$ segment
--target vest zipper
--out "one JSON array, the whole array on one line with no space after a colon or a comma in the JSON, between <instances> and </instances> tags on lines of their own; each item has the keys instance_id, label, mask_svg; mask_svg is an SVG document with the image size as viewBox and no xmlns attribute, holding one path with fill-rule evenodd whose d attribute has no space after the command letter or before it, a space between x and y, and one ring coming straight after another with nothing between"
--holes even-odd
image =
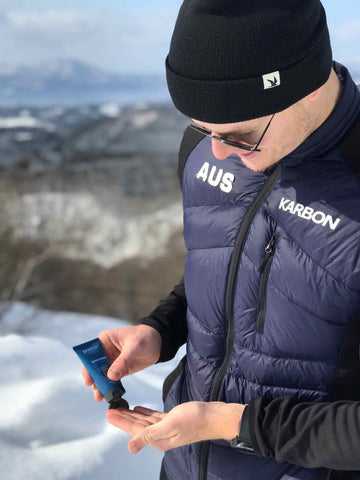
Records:
<instances>
[{"instance_id":1,"label":"vest zipper","mask_svg":"<svg viewBox=\"0 0 360 480\"><path fill-rule=\"evenodd\" d=\"M234 247L229 269L226 291L226 313L227 325L226 348L222 363L215 376L212 386L209 401L217 401L222 382L228 368L231 359L233 347L234 326L233 309L238 268L249 229L256 214L274 186L279 177L281 166L279 163L267 180L249 210L241 225ZM199 480L206 480L207 476L207 468L210 446L210 440L202 443L200 450L200 463Z\"/></svg>"},{"instance_id":2,"label":"vest zipper","mask_svg":"<svg viewBox=\"0 0 360 480\"><path fill-rule=\"evenodd\" d=\"M258 270L261 274L260 287L260 305L256 321L256 330L258 334L263 334L264 330L264 324L266 304L266 298L268 281L272 262L275 251L276 241L276 237L274 234L265 248L265 256Z\"/></svg>"}]
</instances>

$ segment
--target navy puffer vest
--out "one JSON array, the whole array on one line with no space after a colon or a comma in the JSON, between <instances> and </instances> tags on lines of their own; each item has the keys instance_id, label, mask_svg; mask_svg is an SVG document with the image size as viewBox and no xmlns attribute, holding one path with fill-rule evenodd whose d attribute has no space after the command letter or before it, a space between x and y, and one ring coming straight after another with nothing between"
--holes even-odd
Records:
<instances>
[{"instance_id":1,"label":"navy puffer vest","mask_svg":"<svg viewBox=\"0 0 360 480\"><path fill-rule=\"evenodd\" d=\"M349 333L351 322L360 313L360 185L337 145L354 123L360 112L360 98L358 90L344 68L344 90L342 98L331 116L308 140L269 171L260 173L248 170L235 155L219 162L213 155L208 137L200 138L188 156L183 175L184 230L187 253L185 272L185 286L188 305L187 318L188 326L187 357L165 400L166 412L179 403L193 400L247 403L260 396L278 397L289 394L305 401L322 401L340 397L338 382L340 362ZM168 480L304 480L327 479L328 471L324 469L307 469L243 453L231 447L228 442L219 440L186 446L166 452L164 465Z\"/></svg>"}]
</instances>

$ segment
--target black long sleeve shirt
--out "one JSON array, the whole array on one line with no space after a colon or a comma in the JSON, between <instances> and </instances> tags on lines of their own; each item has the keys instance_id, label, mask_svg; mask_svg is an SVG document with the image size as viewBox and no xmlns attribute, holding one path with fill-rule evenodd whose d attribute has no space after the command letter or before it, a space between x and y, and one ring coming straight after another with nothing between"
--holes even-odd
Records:
<instances>
[{"instance_id":1,"label":"black long sleeve shirt","mask_svg":"<svg viewBox=\"0 0 360 480\"><path fill-rule=\"evenodd\" d=\"M279 462L288 462L297 465L310 468L324 467L336 470L359 470L357 478L360 478L360 401L339 401L326 403L298 402L291 397L282 397L269 401L262 397L251 402L248 406L248 417L251 442L255 452L259 455L273 458Z\"/></svg>"},{"instance_id":2,"label":"black long sleeve shirt","mask_svg":"<svg viewBox=\"0 0 360 480\"><path fill-rule=\"evenodd\" d=\"M156 309L148 316L142 319L140 323L148 325L153 327L160 333L162 341L162 347L159 362L164 362L173 358L180 347L186 342L187 336L187 328L186 317L187 303L183 280L177 285L176 285L166 299L160 301Z\"/></svg>"},{"instance_id":3,"label":"black long sleeve shirt","mask_svg":"<svg viewBox=\"0 0 360 480\"><path fill-rule=\"evenodd\" d=\"M287 462L309 468L323 467L336 470L359 470L350 477L347 471L347 479L353 478L360 479L360 401L339 401L327 403L297 402L293 397L283 397L272 400L261 397L249 403L246 418L247 424L245 430L249 432L249 442L257 455L273 458L279 462ZM187 333L186 316L187 305L183 281L177 285L166 299L160 302L157 308L147 317L141 320L142 324L150 325L160 333L162 341L161 363L174 357L179 347L186 342ZM342 478L341 473L336 478Z\"/></svg>"}]
</instances>

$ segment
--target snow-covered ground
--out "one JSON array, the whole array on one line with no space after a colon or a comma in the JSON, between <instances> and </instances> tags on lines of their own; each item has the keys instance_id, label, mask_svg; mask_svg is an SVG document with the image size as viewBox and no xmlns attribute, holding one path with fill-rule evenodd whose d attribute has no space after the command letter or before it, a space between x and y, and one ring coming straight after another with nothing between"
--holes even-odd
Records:
<instances>
[{"instance_id":1,"label":"snow-covered ground","mask_svg":"<svg viewBox=\"0 0 360 480\"><path fill-rule=\"evenodd\" d=\"M81 364L71 347L96 337L101 330L126 326L126 322L110 318L68 313L39 310L22 303L14 303L8 310L0 311L0 474L2 480L98 480L154 480L158 478L162 454L150 446L134 456L127 451L129 436L107 423L105 414L107 409L106 401L99 403L93 400L92 389L84 385L81 375ZM130 406L141 405L161 410L161 389L163 380L185 352L181 350L175 360L166 364L157 365L122 380Z\"/></svg>"}]
</instances>

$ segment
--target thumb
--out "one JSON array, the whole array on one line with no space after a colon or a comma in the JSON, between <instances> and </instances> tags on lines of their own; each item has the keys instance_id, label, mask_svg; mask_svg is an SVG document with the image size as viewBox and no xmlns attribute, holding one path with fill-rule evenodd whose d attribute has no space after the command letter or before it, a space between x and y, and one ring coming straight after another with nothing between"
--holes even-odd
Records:
<instances>
[{"instance_id":1,"label":"thumb","mask_svg":"<svg viewBox=\"0 0 360 480\"><path fill-rule=\"evenodd\" d=\"M159 434L157 425L152 425L147 427L138 434L133 437L130 441L128 445L128 450L129 448L130 453L136 453L138 452L148 445L153 443L159 439Z\"/></svg>"},{"instance_id":2,"label":"thumb","mask_svg":"<svg viewBox=\"0 0 360 480\"><path fill-rule=\"evenodd\" d=\"M129 374L129 362L126 356L123 352L114 360L107 373L108 378L113 381L117 381L119 380L123 377Z\"/></svg>"}]
</instances>

